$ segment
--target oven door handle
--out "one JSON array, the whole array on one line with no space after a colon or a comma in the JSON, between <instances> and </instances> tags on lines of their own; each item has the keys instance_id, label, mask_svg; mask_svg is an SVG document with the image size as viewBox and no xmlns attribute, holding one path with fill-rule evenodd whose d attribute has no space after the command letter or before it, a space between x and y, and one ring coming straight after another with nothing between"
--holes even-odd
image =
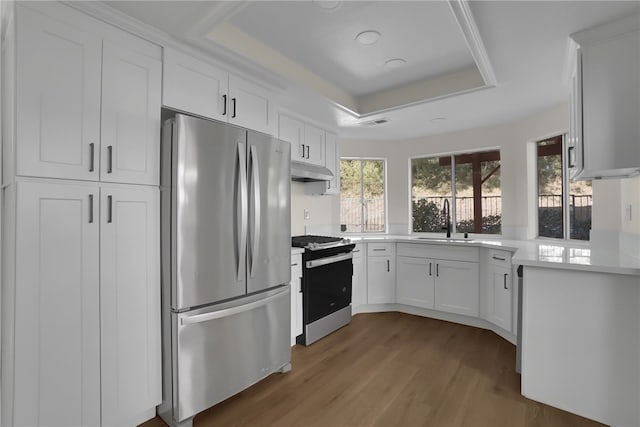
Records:
<instances>
[{"instance_id":1,"label":"oven door handle","mask_svg":"<svg viewBox=\"0 0 640 427\"><path fill-rule=\"evenodd\" d=\"M316 260L311 260L306 262L306 267L308 269L317 267L350 259L354 258L351 252L350 253L333 256Z\"/></svg>"}]
</instances>

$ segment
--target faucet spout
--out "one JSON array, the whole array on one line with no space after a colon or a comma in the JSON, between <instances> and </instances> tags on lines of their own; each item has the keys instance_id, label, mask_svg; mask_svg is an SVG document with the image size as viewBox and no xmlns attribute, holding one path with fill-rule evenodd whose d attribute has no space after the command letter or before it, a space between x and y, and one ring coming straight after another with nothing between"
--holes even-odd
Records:
<instances>
[{"instance_id":1,"label":"faucet spout","mask_svg":"<svg viewBox=\"0 0 640 427\"><path fill-rule=\"evenodd\" d=\"M445 217L445 227L441 228L446 231L446 237L449 238L451 237L451 229L452 227L451 224L450 207L449 200L444 198L442 213Z\"/></svg>"}]
</instances>

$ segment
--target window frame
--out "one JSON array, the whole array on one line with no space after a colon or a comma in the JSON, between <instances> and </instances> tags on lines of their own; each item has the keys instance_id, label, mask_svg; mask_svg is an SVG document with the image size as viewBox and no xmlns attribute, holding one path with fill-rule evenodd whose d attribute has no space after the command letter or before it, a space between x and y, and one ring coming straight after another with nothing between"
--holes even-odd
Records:
<instances>
[{"instance_id":1,"label":"window frame","mask_svg":"<svg viewBox=\"0 0 640 427\"><path fill-rule=\"evenodd\" d=\"M456 193L456 177L455 156L480 153L498 151L500 155L500 167L502 171L502 150L498 145L493 147L483 147L467 150L462 150L442 153L428 154L408 157L408 230L410 234L439 237L446 236L446 231L436 232L432 232L414 231L413 220L413 197L412 188L413 184L412 169L412 161L418 159L445 157L451 157L451 201L450 205L451 219L451 234L458 233L457 228L457 221L456 214L457 210ZM475 233L469 232L468 235L475 238L502 238L503 226L501 219L501 233ZM500 185L500 196L502 202L502 197L503 183L501 174Z\"/></svg>"},{"instance_id":2,"label":"window frame","mask_svg":"<svg viewBox=\"0 0 640 427\"><path fill-rule=\"evenodd\" d=\"M359 156L347 156L345 157L340 157L340 165L343 160L360 162L360 204L361 208L360 213L362 219L362 223L359 231L340 231L344 234L351 234L355 235L360 234L365 234L369 235L374 234L386 234L388 230L388 177L387 158L381 157ZM384 219L383 230L379 231L365 231L364 228L365 224L364 219L364 205L363 201L364 197L364 184L363 175L364 161L382 161L383 165L383 179ZM340 212L339 216L342 217L342 192L340 192L340 202L339 204Z\"/></svg>"},{"instance_id":3,"label":"window frame","mask_svg":"<svg viewBox=\"0 0 640 427\"><path fill-rule=\"evenodd\" d=\"M559 132L534 141L534 162L535 166L533 194L534 203L533 208L534 227L533 234L537 240L552 242L570 242L576 244L588 244L591 240L591 236L586 240L571 238L571 216L569 199L571 187L570 186L571 181L569 163L568 148L571 146L567 132ZM561 199L562 207L562 222L563 238L556 237L540 236L539 231L539 195L538 154L539 143L551 140L561 136L561 148L562 180L561 186L562 190L562 195ZM593 194L592 196L592 207L593 205Z\"/></svg>"}]
</instances>

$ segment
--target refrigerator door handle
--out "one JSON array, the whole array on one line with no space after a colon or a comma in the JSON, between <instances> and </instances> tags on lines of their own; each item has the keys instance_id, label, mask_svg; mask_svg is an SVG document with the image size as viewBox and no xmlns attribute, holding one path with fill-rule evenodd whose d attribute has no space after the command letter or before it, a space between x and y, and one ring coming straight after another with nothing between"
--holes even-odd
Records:
<instances>
[{"instance_id":1,"label":"refrigerator door handle","mask_svg":"<svg viewBox=\"0 0 640 427\"><path fill-rule=\"evenodd\" d=\"M281 292L266 298L246 304L211 312L181 318L181 325L186 325L200 323L216 319L227 317L255 309L268 304L272 301L286 295L286 289Z\"/></svg>"},{"instance_id":2,"label":"refrigerator door handle","mask_svg":"<svg viewBox=\"0 0 640 427\"><path fill-rule=\"evenodd\" d=\"M261 225L260 221L261 217L261 200L260 177L260 172L259 168L257 150L255 146L251 144L250 149L250 159L253 190L253 204L254 212L253 225L252 248L250 260L250 276L253 277L255 264L257 260L257 251L258 253L261 234Z\"/></svg>"},{"instance_id":3,"label":"refrigerator door handle","mask_svg":"<svg viewBox=\"0 0 640 427\"><path fill-rule=\"evenodd\" d=\"M247 188L246 151L245 144L239 142L237 146L238 152L238 167L239 189L238 200L236 201L240 206L240 212L239 219L236 217L239 238L237 260L237 281L243 280L243 276L244 254L246 253L247 231L248 213L247 215L248 205Z\"/></svg>"}]
</instances>

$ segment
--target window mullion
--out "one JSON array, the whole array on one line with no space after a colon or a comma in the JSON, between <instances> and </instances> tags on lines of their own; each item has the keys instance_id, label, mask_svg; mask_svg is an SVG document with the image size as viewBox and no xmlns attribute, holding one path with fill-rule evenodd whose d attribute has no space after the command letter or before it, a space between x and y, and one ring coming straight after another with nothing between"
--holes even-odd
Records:
<instances>
[{"instance_id":1,"label":"window mullion","mask_svg":"<svg viewBox=\"0 0 640 427\"><path fill-rule=\"evenodd\" d=\"M363 160L359 160L360 166L360 198L361 220L361 232L365 233L365 224L366 220L365 216L365 212L364 189L364 164Z\"/></svg>"},{"instance_id":2,"label":"window mullion","mask_svg":"<svg viewBox=\"0 0 640 427\"><path fill-rule=\"evenodd\" d=\"M451 154L451 185L452 191L451 208L450 210L452 233L457 233L457 223L456 214L457 210L456 193L456 183L455 160L455 156Z\"/></svg>"},{"instance_id":3,"label":"window mullion","mask_svg":"<svg viewBox=\"0 0 640 427\"><path fill-rule=\"evenodd\" d=\"M569 220L570 216L569 195L569 182L567 170L568 170L568 160L566 155L565 157L566 139L566 134L562 134L562 150L561 154L562 164L562 199L563 229L564 239L568 241L571 237L570 232L570 227Z\"/></svg>"}]
</instances>

